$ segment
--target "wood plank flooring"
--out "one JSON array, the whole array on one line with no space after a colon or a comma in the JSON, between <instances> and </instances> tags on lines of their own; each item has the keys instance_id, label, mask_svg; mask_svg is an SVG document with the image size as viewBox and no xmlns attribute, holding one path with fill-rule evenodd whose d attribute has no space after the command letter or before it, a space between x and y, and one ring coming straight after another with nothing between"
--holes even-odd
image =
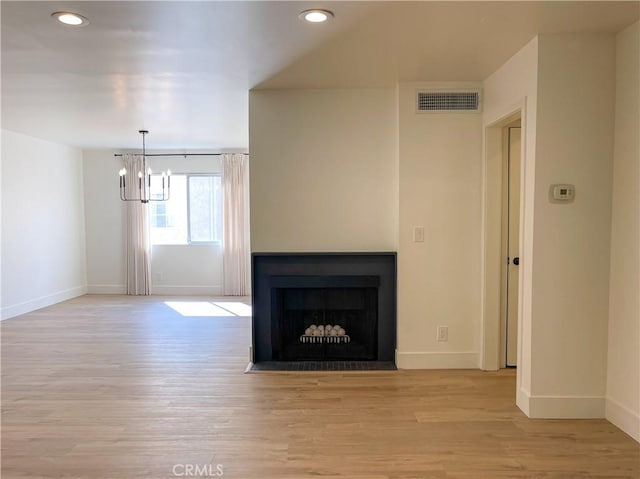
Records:
<instances>
[{"instance_id":1,"label":"wood plank flooring","mask_svg":"<svg viewBox=\"0 0 640 479\"><path fill-rule=\"evenodd\" d=\"M515 406L515 372L448 371L304 372L244 374L250 341L250 318L237 316L203 317L181 315L158 297L85 296L17 318L2 321L2 478L122 478L220 477L236 479L334 479L519 478L640 478L640 445L605 420L528 420ZM195 298L176 298L180 302L196 302Z\"/></svg>"}]
</instances>

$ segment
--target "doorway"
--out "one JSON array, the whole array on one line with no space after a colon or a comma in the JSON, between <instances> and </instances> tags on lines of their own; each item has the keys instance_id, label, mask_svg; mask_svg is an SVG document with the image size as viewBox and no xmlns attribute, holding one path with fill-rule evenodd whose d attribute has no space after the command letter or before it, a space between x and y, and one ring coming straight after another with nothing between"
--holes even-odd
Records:
<instances>
[{"instance_id":1,"label":"doorway","mask_svg":"<svg viewBox=\"0 0 640 479\"><path fill-rule=\"evenodd\" d=\"M523 352L520 341L522 336L518 330L523 328L519 323L522 298L519 298L521 266L512 265L512 257L519 257L517 247L520 242L521 228L524 218L520 218L521 213L520 194L525 166L524 149L525 139L525 102L520 106L485 126L485 147L484 164L483 255L482 266L483 272L482 351L481 368L485 370L496 370L507 367L507 332L511 337L510 358L509 365L522 367L521 359ZM507 241L509 221L505 220L509 196L514 202L509 209L517 218L511 218L511 240ZM510 294L515 299L509 302L511 326L507 331L507 298ZM512 160L511 175L509 175L509 143L511 143ZM510 241L514 246L509 255L507 245ZM508 194L509 176L511 176L511 195ZM507 271L507 257L509 257L509 271ZM511 142L509 142L509 131L511 131ZM515 165L516 158L520 161Z\"/></svg>"},{"instance_id":2,"label":"doorway","mask_svg":"<svg viewBox=\"0 0 640 479\"><path fill-rule=\"evenodd\" d=\"M512 368L517 367L517 339L519 300L519 273L520 255L519 251L520 209L521 153L521 123L519 118L502 129L503 150L502 159L502 206L501 269L500 360L500 368Z\"/></svg>"}]
</instances>

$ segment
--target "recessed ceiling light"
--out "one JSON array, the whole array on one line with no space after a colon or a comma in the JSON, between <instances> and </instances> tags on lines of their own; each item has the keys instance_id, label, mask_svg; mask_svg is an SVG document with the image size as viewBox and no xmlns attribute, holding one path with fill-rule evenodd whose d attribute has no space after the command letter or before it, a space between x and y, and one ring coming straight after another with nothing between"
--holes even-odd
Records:
<instances>
[{"instance_id":1,"label":"recessed ceiling light","mask_svg":"<svg viewBox=\"0 0 640 479\"><path fill-rule=\"evenodd\" d=\"M73 26L85 26L89 23L88 19L78 14L70 12L54 12L51 16L55 18L60 22L66 25Z\"/></svg>"},{"instance_id":2,"label":"recessed ceiling light","mask_svg":"<svg viewBox=\"0 0 640 479\"><path fill-rule=\"evenodd\" d=\"M321 23L333 18L334 15L331 11L319 9L309 9L311 10L306 10L300 13L299 18L308 22L313 23Z\"/></svg>"}]
</instances>

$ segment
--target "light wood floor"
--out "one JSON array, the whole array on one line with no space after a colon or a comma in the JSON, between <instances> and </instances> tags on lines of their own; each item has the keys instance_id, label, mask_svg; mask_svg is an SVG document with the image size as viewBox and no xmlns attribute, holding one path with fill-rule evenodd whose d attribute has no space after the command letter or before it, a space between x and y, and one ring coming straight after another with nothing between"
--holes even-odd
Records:
<instances>
[{"instance_id":1,"label":"light wood floor","mask_svg":"<svg viewBox=\"0 0 640 479\"><path fill-rule=\"evenodd\" d=\"M244 374L250 340L248 317L185 317L168 307L159 297L85 296L25 316L2 321L2 478L156 478L187 477L187 464L202 477L222 472L224 478L253 479L349 478L353 479L482 478L640 478L640 445L604 420L529 420L514 406L515 374L511 371L489 373L478 371L421 371L322 373L272 373Z\"/></svg>"}]
</instances>

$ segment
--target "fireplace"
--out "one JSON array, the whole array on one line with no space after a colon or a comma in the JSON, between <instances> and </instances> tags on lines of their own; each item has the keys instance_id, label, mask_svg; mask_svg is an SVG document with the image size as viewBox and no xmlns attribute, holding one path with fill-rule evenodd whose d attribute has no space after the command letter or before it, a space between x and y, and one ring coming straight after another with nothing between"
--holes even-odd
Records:
<instances>
[{"instance_id":1,"label":"fireplace","mask_svg":"<svg viewBox=\"0 0 640 479\"><path fill-rule=\"evenodd\" d=\"M253 363L304 361L342 362L347 361L394 362L396 329L396 253L253 253L252 259L253 307Z\"/></svg>"},{"instance_id":2,"label":"fireplace","mask_svg":"<svg viewBox=\"0 0 640 479\"><path fill-rule=\"evenodd\" d=\"M377 301L378 278L366 276L327 276L323 277L289 276L273 278L276 286L275 299L272 305L274 322L272 326L273 359L287 361L298 360L377 360L377 328L378 324Z\"/></svg>"}]
</instances>

